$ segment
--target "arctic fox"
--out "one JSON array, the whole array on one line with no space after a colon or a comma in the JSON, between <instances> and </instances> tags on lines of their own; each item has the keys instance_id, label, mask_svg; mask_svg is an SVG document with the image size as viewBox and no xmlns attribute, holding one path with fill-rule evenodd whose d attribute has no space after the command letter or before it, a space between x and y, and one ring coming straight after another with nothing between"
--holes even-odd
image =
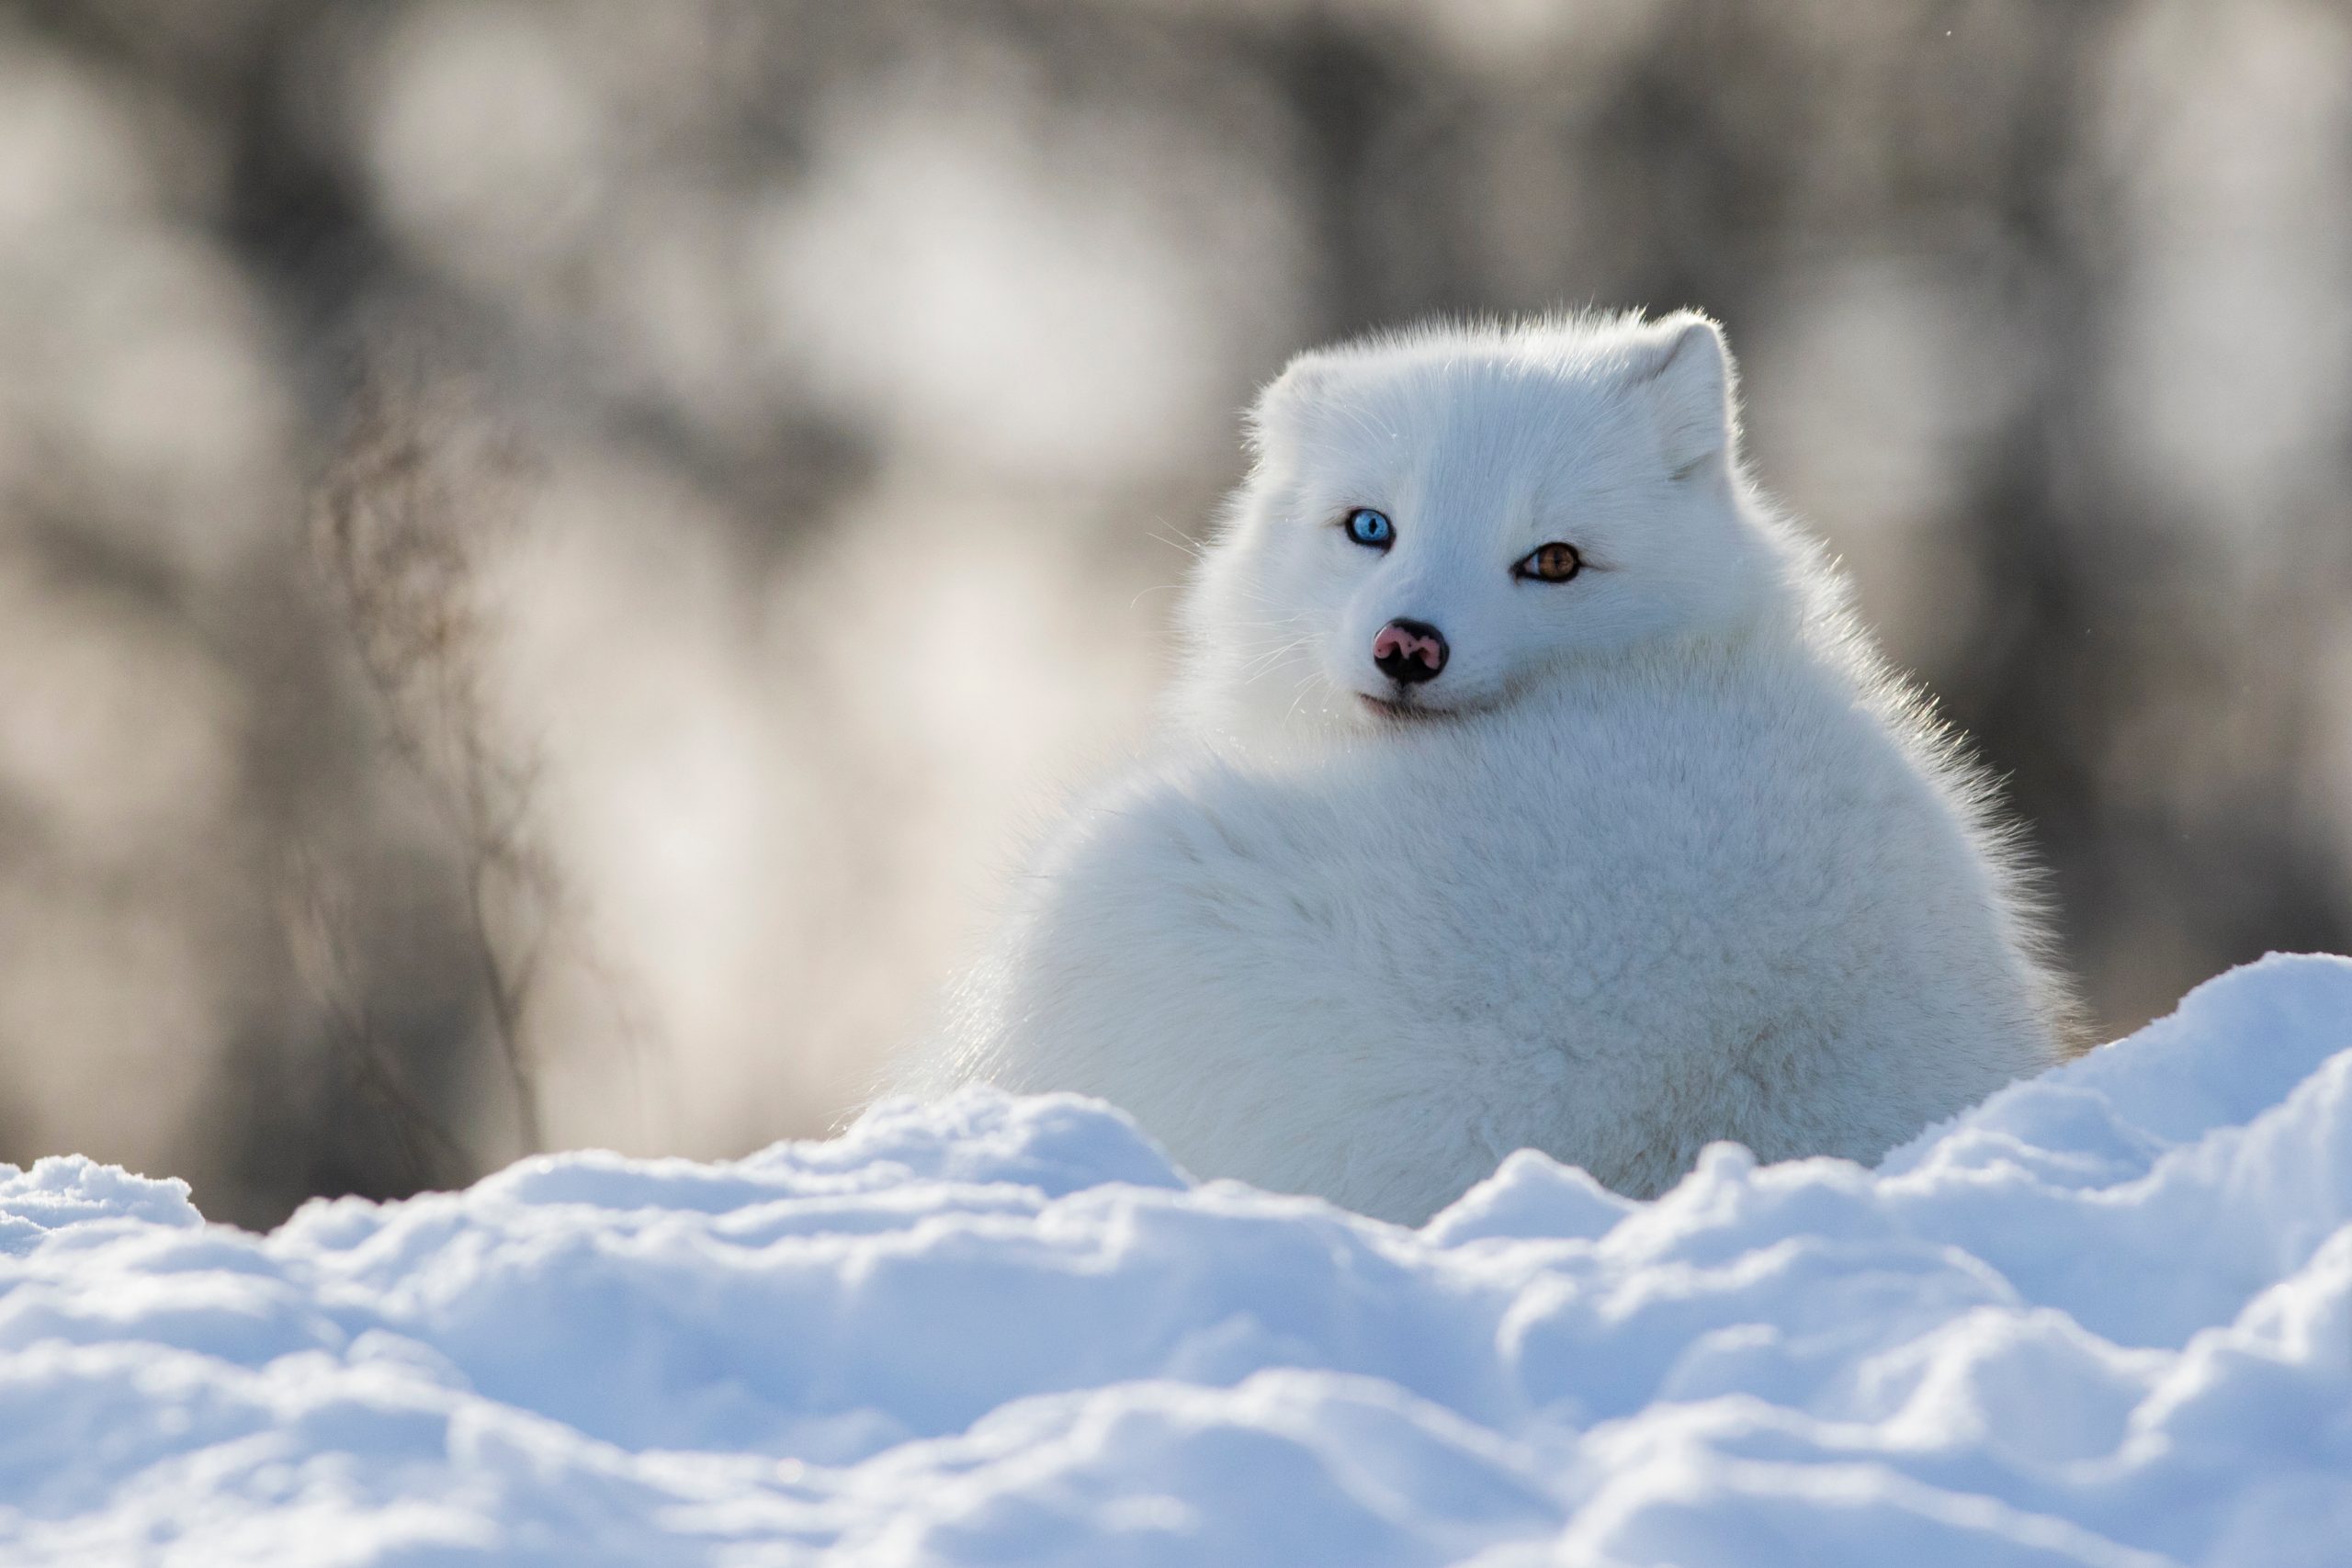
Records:
<instances>
[{"instance_id":1,"label":"arctic fox","mask_svg":"<svg viewBox=\"0 0 2352 1568\"><path fill-rule=\"evenodd\" d=\"M1768 1160L1826 1153L1866 1160L2062 1054L2067 1008L2007 830L1995 823L1984 783L1849 617L1837 572L1752 487L1738 455L1732 363L1714 323L1685 312L1423 329L1302 355L1263 392L1250 423L1256 462L1189 589L1185 660L1155 753L1075 810L1022 880L994 952L967 978L952 1026L901 1084L933 1090L967 1080L1098 1094L1125 1108L1186 1167L1417 1224L1525 1145L1637 1196L1661 1191L1710 1140L1736 1139Z\"/></svg>"}]
</instances>

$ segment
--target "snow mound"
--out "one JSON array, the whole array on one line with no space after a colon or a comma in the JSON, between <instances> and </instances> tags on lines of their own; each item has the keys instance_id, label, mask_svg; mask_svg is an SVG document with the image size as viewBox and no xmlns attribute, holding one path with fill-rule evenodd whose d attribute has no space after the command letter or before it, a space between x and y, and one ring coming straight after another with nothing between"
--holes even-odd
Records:
<instances>
[{"instance_id":1,"label":"snow mound","mask_svg":"<svg viewBox=\"0 0 2352 1568\"><path fill-rule=\"evenodd\" d=\"M62 1158L0 1177L0 1559L12 1563L953 1563L1936 1565L2344 1564L2352 1538L2352 961L2275 957L2200 987L2173 1017L1932 1131L1872 1171L1828 1159L1764 1168L1725 1145L1660 1201L1634 1204L1527 1153L1418 1233L1226 1183L1193 1185L1114 1111L1082 1100L968 1094L939 1107L890 1102L831 1143L784 1145L729 1166L575 1154L529 1160L457 1195L312 1204L268 1237L202 1224L182 1186Z\"/></svg>"}]
</instances>

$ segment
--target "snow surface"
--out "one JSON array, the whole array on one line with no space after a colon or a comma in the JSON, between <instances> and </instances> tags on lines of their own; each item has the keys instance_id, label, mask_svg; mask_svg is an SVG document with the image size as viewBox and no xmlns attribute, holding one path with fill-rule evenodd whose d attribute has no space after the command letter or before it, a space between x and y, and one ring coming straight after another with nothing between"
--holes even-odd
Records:
<instances>
[{"instance_id":1,"label":"snow surface","mask_svg":"<svg viewBox=\"0 0 2352 1568\"><path fill-rule=\"evenodd\" d=\"M1828 1159L1763 1168L1726 1145L1664 1199L1634 1204L1527 1153L1418 1233L1230 1184L1193 1185L1119 1114L1088 1100L970 1093L940 1108L888 1103L835 1142L784 1145L728 1166L573 1154L529 1160L457 1195L313 1203L268 1237L203 1224L183 1187L68 1157L0 1169L0 1562L538 1563L1535 1564L2262 1564L2352 1563L2352 961L2276 957L2200 987L2170 1020L1997 1098L1868 1169Z\"/></svg>"}]
</instances>

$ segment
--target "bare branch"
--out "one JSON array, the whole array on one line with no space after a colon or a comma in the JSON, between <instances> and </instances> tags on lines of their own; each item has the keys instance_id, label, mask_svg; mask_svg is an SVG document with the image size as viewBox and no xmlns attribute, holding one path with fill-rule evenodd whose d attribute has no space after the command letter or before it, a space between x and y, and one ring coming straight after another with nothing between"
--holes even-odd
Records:
<instances>
[{"instance_id":1,"label":"bare branch","mask_svg":"<svg viewBox=\"0 0 2352 1568\"><path fill-rule=\"evenodd\" d=\"M513 754L516 741L499 722L485 682L492 626L485 601L485 554L512 533L525 466L513 444L496 439L452 380L394 387L379 373L363 387L350 427L320 494L313 525L316 552L342 602L362 668L381 702L391 746L416 773L465 857L468 918L495 1043L514 1103L517 1134L526 1151L545 1145L536 1056L529 1028L531 987L560 894L554 866L531 832L540 759Z\"/></svg>"}]
</instances>

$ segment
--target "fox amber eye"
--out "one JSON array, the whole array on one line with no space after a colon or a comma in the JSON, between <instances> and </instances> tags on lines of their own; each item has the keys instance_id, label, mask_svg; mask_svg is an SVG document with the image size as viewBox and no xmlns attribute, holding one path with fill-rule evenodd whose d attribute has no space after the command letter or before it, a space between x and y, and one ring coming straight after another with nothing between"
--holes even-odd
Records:
<instances>
[{"instance_id":1,"label":"fox amber eye","mask_svg":"<svg viewBox=\"0 0 2352 1568\"><path fill-rule=\"evenodd\" d=\"M1394 541L1395 530L1392 522L1385 514L1374 509L1358 507L1348 513L1343 525L1351 540L1365 547L1385 549Z\"/></svg>"},{"instance_id":2,"label":"fox amber eye","mask_svg":"<svg viewBox=\"0 0 2352 1568\"><path fill-rule=\"evenodd\" d=\"M1513 567L1514 576L1548 582L1564 582L1577 576L1583 565L1581 558L1574 546L1555 541L1541 545Z\"/></svg>"}]
</instances>

